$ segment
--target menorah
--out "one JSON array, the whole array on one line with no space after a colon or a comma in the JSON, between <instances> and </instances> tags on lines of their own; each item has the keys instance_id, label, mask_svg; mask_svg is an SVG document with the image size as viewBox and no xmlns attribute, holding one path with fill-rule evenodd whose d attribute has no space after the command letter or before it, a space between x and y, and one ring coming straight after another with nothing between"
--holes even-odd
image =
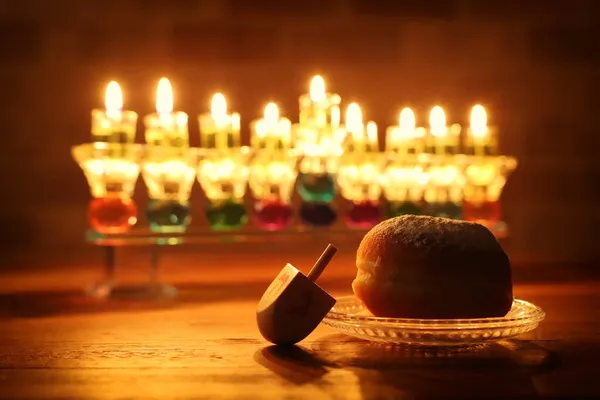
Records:
<instances>
[{"instance_id":1,"label":"menorah","mask_svg":"<svg viewBox=\"0 0 600 400\"><path fill-rule=\"evenodd\" d=\"M518 163L515 158L497 154L496 131L488 126L484 108L476 105L471 112L471 126L464 133L459 124L447 126L443 109L437 106L431 110L429 129L416 126L414 113L406 107L400 114L399 126L388 126L382 147L375 122L363 123L360 107L355 102L348 106L343 126L340 121L340 96L326 93L322 78L314 77L309 94L300 96L299 123L281 117L274 102L266 106L264 117L250 123L250 145L241 145L239 113L228 114L224 95L215 94L210 112L199 116L201 147L189 147L187 114L173 111L172 89L166 79L160 81L157 96L157 113L144 118L146 144L134 144L137 113L122 110L122 95L114 82L107 89L106 110L93 110L92 142L72 147L73 155L86 176L92 197L88 211L90 230L87 235L88 241L107 247L107 278L90 291L93 296L104 297L119 292L115 280L115 247L128 244L148 244L151 250L151 278L149 283L135 288L134 293L145 296L174 296L178 291L156 279L159 247L193 241L207 243L226 240L266 241L323 235L360 234L386 218L407 214L421 214L480 222L501 238L507 233L499 201L506 180ZM204 211L209 226L195 227L190 215L190 196L197 180L206 198ZM147 227L137 227L138 208L133 199L134 188L141 174L149 199L146 211ZM340 212L333 203L341 197L349 206ZM345 229L331 228L341 216ZM291 201L295 193L301 202ZM294 225L295 215L301 221Z\"/></svg>"}]
</instances>

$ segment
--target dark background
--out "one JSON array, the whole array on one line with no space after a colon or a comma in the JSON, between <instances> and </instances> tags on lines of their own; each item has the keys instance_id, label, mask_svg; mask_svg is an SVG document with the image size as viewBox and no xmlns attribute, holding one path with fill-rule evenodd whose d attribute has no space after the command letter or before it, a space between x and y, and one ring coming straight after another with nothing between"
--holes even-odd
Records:
<instances>
[{"instance_id":1,"label":"dark background","mask_svg":"<svg viewBox=\"0 0 600 400\"><path fill-rule=\"evenodd\" d=\"M450 122L468 123L469 108L478 101L486 105L491 123L499 127L501 151L516 156L521 163L507 184L502 200L512 236L505 246L515 260L594 261L598 251L598 224L600 220L599 102L600 92L599 1L499 0L348 0L200 0L53 0L4 0L0 5L0 157L2 201L0 210L1 252L8 255L32 255L41 260L48 254L86 254L91 248L83 240L89 196L86 180L70 154L70 146L90 140L90 109L102 106L106 82L115 78L123 88L126 107L143 115L154 110L155 85L160 77L168 76L174 85L176 108L190 114L191 144L199 144L196 115L208 110L211 95L217 90L224 91L231 108L241 113L246 144L248 122L262 113L266 101L277 100L285 116L297 121L297 96L307 91L311 76L321 72L331 90L340 94L344 102L359 101L367 118L377 121L381 131L396 121L401 105L415 108L420 123L425 123L431 105L443 104ZM194 190L194 225L203 224L200 191L197 183ZM143 203L146 188L138 181L136 196ZM136 140L143 141L141 128Z\"/></svg>"}]
</instances>

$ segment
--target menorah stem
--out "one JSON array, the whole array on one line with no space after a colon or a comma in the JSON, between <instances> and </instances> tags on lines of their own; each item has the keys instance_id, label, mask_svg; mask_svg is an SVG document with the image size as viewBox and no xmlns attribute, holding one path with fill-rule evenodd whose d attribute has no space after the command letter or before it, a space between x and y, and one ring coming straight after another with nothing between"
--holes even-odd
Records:
<instances>
[{"instance_id":1,"label":"menorah stem","mask_svg":"<svg viewBox=\"0 0 600 400\"><path fill-rule=\"evenodd\" d=\"M116 259L116 250L114 246L105 246L105 280L108 284L113 285L115 281Z\"/></svg>"},{"instance_id":2,"label":"menorah stem","mask_svg":"<svg viewBox=\"0 0 600 400\"><path fill-rule=\"evenodd\" d=\"M151 286L157 284L158 282L159 254L159 245L152 245L150 251L150 272L149 270L150 276L149 283Z\"/></svg>"}]
</instances>

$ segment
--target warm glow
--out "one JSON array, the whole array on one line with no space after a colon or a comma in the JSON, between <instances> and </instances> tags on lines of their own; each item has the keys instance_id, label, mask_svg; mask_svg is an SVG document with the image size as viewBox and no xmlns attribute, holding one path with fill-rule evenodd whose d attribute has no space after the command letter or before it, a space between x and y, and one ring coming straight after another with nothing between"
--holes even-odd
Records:
<instances>
[{"instance_id":1,"label":"warm glow","mask_svg":"<svg viewBox=\"0 0 600 400\"><path fill-rule=\"evenodd\" d=\"M123 107L123 97L121 89L119 85L116 81L111 81L107 86L105 94L105 107L108 114L113 114L117 113L121 111Z\"/></svg>"},{"instance_id":2,"label":"warm glow","mask_svg":"<svg viewBox=\"0 0 600 400\"><path fill-rule=\"evenodd\" d=\"M470 125L471 132L474 136L479 137L483 137L487 132L487 115L485 110L483 106L478 104L473 107L471 112Z\"/></svg>"},{"instance_id":3,"label":"warm glow","mask_svg":"<svg viewBox=\"0 0 600 400\"><path fill-rule=\"evenodd\" d=\"M216 93L212 98L211 107L211 112L212 118L216 121L222 120L226 118L227 114L227 104L224 95L220 93Z\"/></svg>"},{"instance_id":4,"label":"warm glow","mask_svg":"<svg viewBox=\"0 0 600 400\"><path fill-rule=\"evenodd\" d=\"M173 98L173 91L170 82L167 78L161 78L159 82L157 87L156 98L156 109L159 114L167 114L173 112L173 105L174 101Z\"/></svg>"},{"instance_id":5,"label":"warm glow","mask_svg":"<svg viewBox=\"0 0 600 400\"><path fill-rule=\"evenodd\" d=\"M432 108L430 115L430 127L431 133L435 136L445 136L447 132L446 117L442 107L436 106Z\"/></svg>"},{"instance_id":6,"label":"warm glow","mask_svg":"<svg viewBox=\"0 0 600 400\"><path fill-rule=\"evenodd\" d=\"M286 118L282 118L279 122L279 124L281 131L287 134L291 131L291 125L292 125L290 120Z\"/></svg>"},{"instance_id":7,"label":"warm glow","mask_svg":"<svg viewBox=\"0 0 600 400\"><path fill-rule=\"evenodd\" d=\"M366 128L368 140L371 142L377 142L377 126L375 122L371 121L369 123L368 121Z\"/></svg>"},{"instance_id":8,"label":"warm glow","mask_svg":"<svg viewBox=\"0 0 600 400\"><path fill-rule=\"evenodd\" d=\"M319 75L313 76L310 86L310 99L314 102L324 102L326 99L325 83L323 78Z\"/></svg>"},{"instance_id":9,"label":"warm glow","mask_svg":"<svg viewBox=\"0 0 600 400\"><path fill-rule=\"evenodd\" d=\"M240 114L236 113L233 113L231 116L231 129L235 132L239 132L241 127L241 119Z\"/></svg>"},{"instance_id":10,"label":"warm glow","mask_svg":"<svg viewBox=\"0 0 600 400\"><path fill-rule=\"evenodd\" d=\"M264 112L264 119L267 125L271 127L273 127L277 125L279 120L279 111L277 105L272 102L266 105Z\"/></svg>"},{"instance_id":11,"label":"warm glow","mask_svg":"<svg viewBox=\"0 0 600 400\"><path fill-rule=\"evenodd\" d=\"M340 118L341 118L340 114L340 110L339 106L336 105L331 107L331 125L336 128L339 127L340 123Z\"/></svg>"},{"instance_id":12,"label":"warm glow","mask_svg":"<svg viewBox=\"0 0 600 400\"><path fill-rule=\"evenodd\" d=\"M416 120L414 112L409 108L405 108L400 112L399 123L400 132L405 136L413 136L416 125Z\"/></svg>"},{"instance_id":13,"label":"warm glow","mask_svg":"<svg viewBox=\"0 0 600 400\"><path fill-rule=\"evenodd\" d=\"M348 107L346 113L346 118L345 122L347 131L355 133L361 132L362 128L362 115L360 107L357 103L351 103Z\"/></svg>"},{"instance_id":14,"label":"warm glow","mask_svg":"<svg viewBox=\"0 0 600 400\"><path fill-rule=\"evenodd\" d=\"M265 121L263 120L258 120L255 125L255 129L256 133L259 138L264 138L266 135Z\"/></svg>"},{"instance_id":15,"label":"warm glow","mask_svg":"<svg viewBox=\"0 0 600 400\"><path fill-rule=\"evenodd\" d=\"M233 160L229 158L225 158L219 163L217 163L216 172L217 172L216 176L221 177L229 177L234 173L236 169L236 165L234 161Z\"/></svg>"}]
</instances>

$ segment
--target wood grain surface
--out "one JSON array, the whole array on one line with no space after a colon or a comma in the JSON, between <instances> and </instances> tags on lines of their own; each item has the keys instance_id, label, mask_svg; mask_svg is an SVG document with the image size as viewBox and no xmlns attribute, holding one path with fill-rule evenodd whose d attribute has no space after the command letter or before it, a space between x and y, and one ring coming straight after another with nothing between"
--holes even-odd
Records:
<instances>
[{"instance_id":1,"label":"wood grain surface","mask_svg":"<svg viewBox=\"0 0 600 400\"><path fill-rule=\"evenodd\" d=\"M255 305L269 282L263 278L278 272L276 264L266 259L262 274L242 273L245 265L261 272L260 258L250 257L243 264L230 265L231 271L180 284L181 296L173 302L95 301L82 295L77 277L86 276L83 269L66 270L56 269L6 273L0 277L0 399L142 399L163 398L186 399L294 399L298 398L359 399L454 397L463 398L565 396L571 398L600 395L598 360L600 356L600 280L516 282L515 295L535 303L547 310L547 318L536 331L516 340L503 341L475 352L423 351L366 342L344 336L322 325L295 348L280 348L272 346L260 337L255 321ZM351 275L335 274L328 277L326 271L321 285L335 295L349 294ZM296 263L310 265L307 256Z\"/></svg>"}]
</instances>

